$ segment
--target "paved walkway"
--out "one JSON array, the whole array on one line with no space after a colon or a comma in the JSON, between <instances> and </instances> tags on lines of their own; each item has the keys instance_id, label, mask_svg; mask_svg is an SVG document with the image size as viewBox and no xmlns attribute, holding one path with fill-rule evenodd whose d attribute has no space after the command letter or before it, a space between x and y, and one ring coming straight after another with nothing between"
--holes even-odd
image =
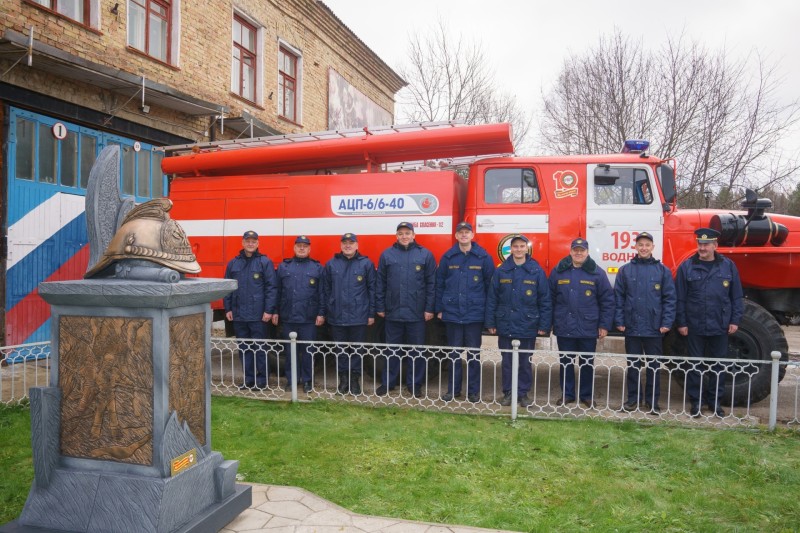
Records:
<instances>
[{"instance_id":1,"label":"paved walkway","mask_svg":"<svg viewBox=\"0 0 800 533\"><path fill-rule=\"evenodd\" d=\"M497 532L501 531L462 526L445 525L355 514L303 489L293 487L252 484L252 505L224 528L222 533L267 532L310 533L365 533L369 532L402 533L464 533Z\"/></svg>"}]
</instances>

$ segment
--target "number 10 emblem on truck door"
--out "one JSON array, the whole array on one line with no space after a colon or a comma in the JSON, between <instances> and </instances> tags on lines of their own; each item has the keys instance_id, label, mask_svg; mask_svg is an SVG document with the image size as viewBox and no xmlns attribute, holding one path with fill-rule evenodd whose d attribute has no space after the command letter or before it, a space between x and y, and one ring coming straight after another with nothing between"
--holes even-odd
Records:
<instances>
[{"instance_id":1,"label":"number 10 emblem on truck door","mask_svg":"<svg viewBox=\"0 0 800 533\"><path fill-rule=\"evenodd\" d=\"M556 198L561 199L561 198L577 196L578 194L578 176L572 171L566 170L568 171L557 171L552 175L556 185L554 193Z\"/></svg>"}]
</instances>

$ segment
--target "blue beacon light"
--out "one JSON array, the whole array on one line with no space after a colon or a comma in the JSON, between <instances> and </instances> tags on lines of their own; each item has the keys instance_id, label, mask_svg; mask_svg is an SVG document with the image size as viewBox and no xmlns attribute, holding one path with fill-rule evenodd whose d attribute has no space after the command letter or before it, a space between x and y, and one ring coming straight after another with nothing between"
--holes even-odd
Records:
<instances>
[{"instance_id":1,"label":"blue beacon light","mask_svg":"<svg viewBox=\"0 0 800 533\"><path fill-rule=\"evenodd\" d=\"M622 149L622 153L641 153L646 151L649 149L650 143L648 140L625 140L624 145Z\"/></svg>"}]
</instances>

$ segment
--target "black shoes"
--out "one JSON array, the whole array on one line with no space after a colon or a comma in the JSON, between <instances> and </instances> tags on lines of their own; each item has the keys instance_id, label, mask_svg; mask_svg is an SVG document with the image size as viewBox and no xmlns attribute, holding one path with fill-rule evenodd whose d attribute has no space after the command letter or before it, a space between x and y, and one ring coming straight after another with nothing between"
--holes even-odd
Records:
<instances>
[{"instance_id":1,"label":"black shoes","mask_svg":"<svg viewBox=\"0 0 800 533\"><path fill-rule=\"evenodd\" d=\"M710 404L709 403L709 408L717 417L721 418L725 417L725 413L721 406L717 405L716 407Z\"/></svg>"},{"instance_id":2,"label":"black shoes","mask_svg":"<svg viewBox=\"0 0 800 533\"><path fill-rule=\"evenodd\" d=\"M652 405L645 403L646 411L647 412L651 414L659 414L663 411L662 410L658 404Z\"/></svg>"},{"instance_id":3,"label":"black shoes","mask_svg":"<svg viewBox=\"0 0 800 533\"><path fill-rule=\"evenodd\" d=\"M533 404L533 400L530 399L526 392L525 394L518 395L517 401L518 405L523 407L527 407ZM510 406L512 402L512 396L511 392L506 392L500 402L500 406Z\"/></svg>"},{"instance_id":4,"label":"black shoes","mask_svg":"<svg viewBox=\"0 0 800 533\"><path fill-rule=\"evenodd\" d=\"M350 393L354 395L358 395L362 392L361 388L360 379L361 378L360 374L350 374Z\"/></svg>"},{"instance_id":5,"label":"black shoes","mask_svg":"<svg viewBox=\"0 0 800 533\"><path fill-rule=\"evenodd\" d=\"M644 412L652 414L660 414L662 410L658 404L652 405L648 403L642 403L641 406ZM622 410L627 412L631 412L635 411L639 408L639 404L635 401L628 401L622 406Z\"/></svg>"},{"instance_id":6,"label":"black shoes","mask_svg":"<svg viewBox=\"0 0 800 533\"><path fill-rule=\"evenodd\" d=\"M512 400L511 396L511 392L506 392L500 402L501 407L502 406L510 406Z\"/></svg>"},{"instance_id":7,"label":"black shoes","mask_svg":"<svg viewBox=\"0 0 800 533\"><path fill-rule=\"evenodd\" d=\"M447 402L449 402L453 400L454 399L454 395L451 393L449 392L441 396L441 400Z\"/></svg>"},{"instance_id":8,"label":"black shoes","mask_svg":"<svg viewBox=\"0 0 800 533\"><path fill-rule=\"evenodd\" d=\"M358 395L361 394L360 375L355 373L349 374L350 375L343 373L339 375L339 381L337 389L337 392L342 395L350 393L354 395Z\"/></svg>"},{"instance_id":9,"label":"black shoes","mask_svg":"<svg viewBox=\"0 0 800 533\"><path fill-rule=\"evenodd\" d=\"M313 389L312 384L311 382L305 382L303 385L303 391L306 393L310 393L312 390Z\"/></svg>"},{"instance_id":10,"label":"black shoes","mask_svg":"<svg viewBox=\"0 0 800 533\"><path fill-rule=\"evenodd\" d=\"M702 413L701 407L699 403L692 403L690 409L690 416L695 417L699 417L703 414Z\"/></svg>"},{"instance_id":11,"label":"black shoes","mask_svg":"<svg viewBox=\"0 0 800 533\"><path fill-rule=\"evenodd\" d=\"M586 409L590 409L594 408L593 402L592 402L588 400L580 400L580 405Z\"/></svg>"},{"instance_id":12,"label":"black shoes","mask_svg":"<svg viewBox=\"0 0 800 533\"><path fill-rule=\"evenodd\" d=\"M575 402L575 398L567 398L559 397L556 402L556 406L565 406L569 404L571 404Z\"/></svg>"},{"instance_id":13,"label":"black shoes","mask_svg":"<svg viewBox=\"0 0 800 533\"><path fill-rule=\"evenodd\" d=\"M344 374L339 374L339 381L337 389L338 393L343 395L349 392L348 376Z\"/></svg>"},{"instance_id":14,"label":"black shoes","mask_svg":"<svg viewBox=\"0 0 800 533\"><path fill-rule=\"evenodd\" d=\"M408 392L415 398L423 398L423 394L421 386L414 386L413 388L411 387L407 387Z\"/></svg>"},{"instance_id":15,"label":"black shoes","mask_svg":"<svg viewBox=\"0 0 800 533\"><path fill-rule=\"evenodd\" d=\"M388 394L388 389L385 385L381 385L376 389L375 394L378 396L384 396Z\"/></svg>"},{"instance_id":16,"label":"black shoes","mask_svg":"<svg viewBox=\"0 0 800 533\"><path fill-rule=\"evenodd\" d=\"M472 403L478 403L481 401L481 397L477 394L469 394L468 397L468 401Z\"/></svg>"}]
</instances>

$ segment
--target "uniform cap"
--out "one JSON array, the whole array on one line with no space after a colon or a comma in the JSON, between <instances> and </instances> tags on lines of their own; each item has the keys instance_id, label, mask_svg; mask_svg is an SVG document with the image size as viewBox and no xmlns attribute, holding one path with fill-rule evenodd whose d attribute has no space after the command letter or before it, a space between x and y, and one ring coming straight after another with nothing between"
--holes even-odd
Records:
<instances>
[{"instance_id":1,"label":"uniform cap","mask_svg":"<svg viewBox=\"0 0 800 533\"><path fill-rule=\"evenodd\" d=\"M402 222L397 225L396 231L404 228L407 229L411 230L413 232L414 230L413 225L409 222Z\"/></svg>"},{"instance_id":2,"label":"uniform cap","mask_svg":"<svg viewBox=\"0 0 800 533\"><path fill-rule=\"evenodd\" d=\"M652 242L654 242L653 236L650 233L646 232L639 232L635 240L636 241L638 242L639 240L644 238L649 240Z\"/></svg>"},{"instance_id":3,"label":"uniform cap","mask_svg":"<svg viewBox=\"0 0 800 533\"><path fill-rule=\"evenodd\" d=\"M528 238L524 235L520 234L516 234L514 235L513 235L509 242L509 244L514 244L512 243L516 240L521 240L525 242L527 244L530 242Z\"/></svg>"},{"instance_id":4,"label":"uniform cap","mask_svg":"<svg viewBox=\"0 0 800 533\"><path fill-rule=\"evenodd\" d=\"M457 224L455 230L456 228L456 232L460 231L461 230L467 230L471 232L473 231L473 227L468 223L464 221Z\"/></svg>"},{"instance_id":5,"label":"uniform cap","mask_svg":"<svg viewBox=\"0 0 800 533\"><path fill-rule=\"evenodd\" d=\"M720 236L720 232L710 228L700 228L695 231L696 239L698 243L711 243L716 242L718 237Z\"/></svg>"},{"instance_id":6,"label":"uniform cap","mask_svg":"<svg viewBox=\"0 0 800 533\"><path fill-rule=\"evenodd\" d=\"M587 249L589 248L588 243L585 239L579 238L577 238L572 241L570 249L581 248Z\"/></svg>"},{"instance_id":7,"label":"uniform cap","mask_svg":"<svg viewBox=\"0 0 800 533\"><path fill-rule=\"evenodd\" d=\"M303 243L308 244L310 245L311 243L310 239L306 236L304 235L303 235L296 237L295 244Z\"/></svg>"},{"instance_id":8,"label":"uniform cap","mask_svg":"<svg viewBox=\"0 0 800 533\"><path fill-rule=\"evenodd\" d=\"M243 239L249 239L247 238L257 239L260 237L259 236L255 231L249 230L243 234Z\"/></svg>"},{"instance_id":9,"label":"uniform cap","mask_svg":"<svg viewBox=\"0 0 800 533\"><path fill-rule=\"evenodd\" d=\"M340 241L344 241L349 240L349 241L358 242L357 235L352 233L347 233L343 234L340 240Z\"/></svg>"}]
</instances>

